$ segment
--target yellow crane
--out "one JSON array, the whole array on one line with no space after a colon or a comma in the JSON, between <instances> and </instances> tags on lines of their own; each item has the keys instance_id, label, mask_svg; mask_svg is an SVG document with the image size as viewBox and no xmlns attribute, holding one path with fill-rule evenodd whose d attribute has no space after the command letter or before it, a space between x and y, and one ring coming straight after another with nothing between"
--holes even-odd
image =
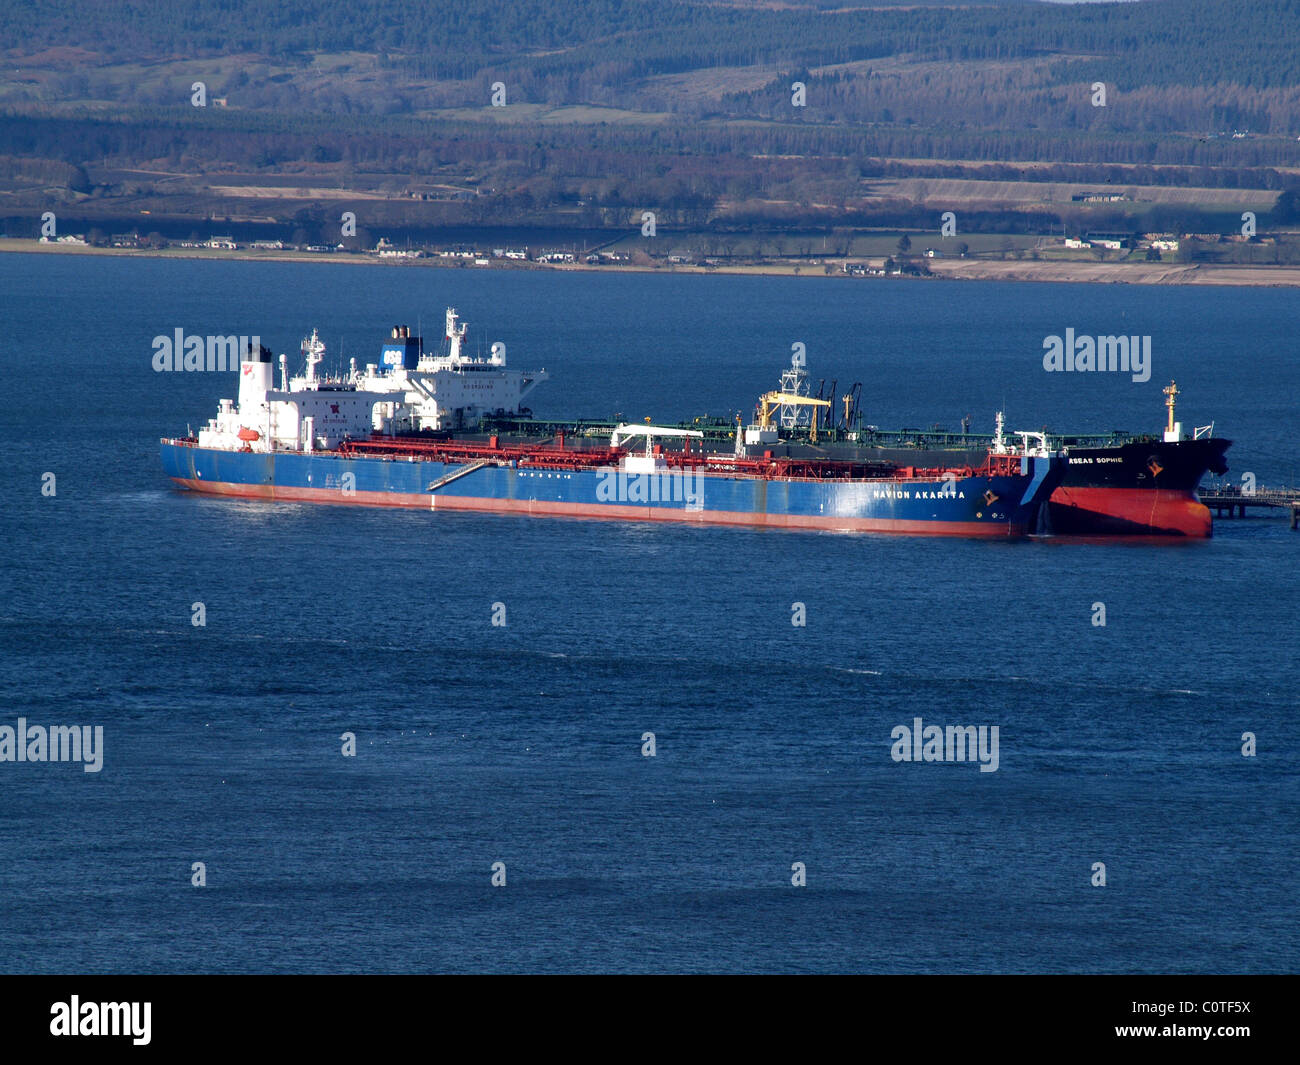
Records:
<instances>
[{"instance_id":1,"label":"yellow crane","mask_svg":"<svg viewBox=\"0 0 1300 1065\"><path fill-rule=\"evenodd\" d=\"M773 412L779 407L789 405L795 406L830 407L832 402L787 392L774 391L763 394L760 398L759 425L763 428L770 428ZM816 444L818 415L814 410L810 433L810 441Z\"/></svg>"}]
</instances>

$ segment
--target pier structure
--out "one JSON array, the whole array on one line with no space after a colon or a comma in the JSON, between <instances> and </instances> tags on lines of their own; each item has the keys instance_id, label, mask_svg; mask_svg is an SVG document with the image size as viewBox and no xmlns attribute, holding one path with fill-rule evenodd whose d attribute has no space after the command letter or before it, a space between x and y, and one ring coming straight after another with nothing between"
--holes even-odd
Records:
<instances>
[{"instance_id":1,"label":"pier structure","mask_svg":"<svg viewBox=\"0 0 1300 1065\"><path fill-rule=\"evenodd\" d=\"M1289 512L1291 529L1300 528L1300 488L1258 488L1250 493L1235 485L1215 485L1201 488L1198 493L1200 501L1220 517L1246 516L1247 507L1258 507L1283 510Z\"/></svg>"}]
</instances>

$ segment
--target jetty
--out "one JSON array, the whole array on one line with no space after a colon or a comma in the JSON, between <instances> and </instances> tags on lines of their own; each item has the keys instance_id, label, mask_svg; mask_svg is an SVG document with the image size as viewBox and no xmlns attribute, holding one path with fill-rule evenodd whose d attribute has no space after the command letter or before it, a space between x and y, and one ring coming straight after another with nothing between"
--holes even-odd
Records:
<instances>
[{"instance_id":1,"label":"jetty","mask_svg":"<svg viewBox=\"0 0 1300 1065\"><path fill-rule=\"evenodd\" d=\"M1249 492L1237 485L1215 485L1201 488L1198 493L1200 501L1220 517L1246 516L1248 506L1289 511L1291 530L1300 529L1300 488L1294 487L1269 488L1261 487Z\"/></svg>"}]
</instances>

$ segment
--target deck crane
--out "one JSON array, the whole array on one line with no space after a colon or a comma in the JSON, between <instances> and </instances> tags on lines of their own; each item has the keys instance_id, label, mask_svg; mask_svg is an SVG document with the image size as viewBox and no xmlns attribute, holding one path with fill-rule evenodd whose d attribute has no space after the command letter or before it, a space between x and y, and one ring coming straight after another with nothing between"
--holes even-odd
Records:
<instances>
[{"instance_id":1,"label":"deck crane","mask_svg":"<svg viewBox=\"0 0 1300 1065\"><path fill-rule=\"evenodd\" d=\"M759 397L759 427L770 428L774 411L783 406L806 406L828 408L832 405L830 401L784 391L771 391ZM810 441L816 444L818 418L815 411L810 428Z\"/></svg>"}]
</instances>

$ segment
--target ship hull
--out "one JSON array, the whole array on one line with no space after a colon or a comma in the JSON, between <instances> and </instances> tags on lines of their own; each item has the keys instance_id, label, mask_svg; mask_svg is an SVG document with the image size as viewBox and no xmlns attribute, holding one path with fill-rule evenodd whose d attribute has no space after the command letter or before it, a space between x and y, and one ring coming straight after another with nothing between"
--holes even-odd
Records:
<instances>
[{"instance_id":1,"label":"ship hull","mask_svg":"<svg viewBox=\"0 0 1300 1065\"><path fill-rule=\"evenodd\" d=\"M1047 521L1053 533L1071 535L1155 535L1205 538L1213 535L1212 513L1197 499L1196 491L1205 472L1227 473L1226 452L1232 443L1224 438L1170 442L1134 442L1115 447L1071 449L1063 480L1051 496L1047 510Z\"/></svg>"},{"instance_id":2,"label":"ship hull","mask_svg":"<svg viewBox=\"0 0 1300 1065\"><path fill-rule=\"evenodd\" d=\"M180 487L209 494L266 500L619 520L687 522L833 531L1002 538L1033 533L1043 504L1063 472L1061 460L1023 458L1019 474L838 481L766 478L707 471L688 476L620 473L616 470L521 468L502 462L469 469L469 464L408 457L343 456L337 453L255 453L201 448L187 443L163 441L161 455L165 472Z\"/></svg>"},{"instance_id":3,"label":"ship hull","mask_svg":"<svg viewBox=\"0 0 1300 1065\"><path fill-rule=\"evenodd\" d=\"M1232 441L1222 439L1170 441L1140 441L1089 448L1070 447L1065 474L1046 507L1045 528L1054 534L1083 536L1148 535L1205 538L1213 534L1213 516L1197 498L1196 491L1207 470L1220 475L1228 470L1225 455ZM927 466L978 464L982 453L979 449L854 447L841 445L820 450L831 457ZM776 450L778 454L806 454L812 450L805 446L785 445Z\"/></svg>"},{"instance_id":4,"label":"ship hull","mask_svg":"<svg viewBox=\"0 0 1300 1065\"><path fill-rule=\"evenodd\" d=\"M1213 515L1196 497L1195 492L1075 486L1068 488L1058 488L1049 501L1048 522L1053 533L1064 535L1156 535L1207 538L1213 533Z\"/></svg>"}]
</instances>

